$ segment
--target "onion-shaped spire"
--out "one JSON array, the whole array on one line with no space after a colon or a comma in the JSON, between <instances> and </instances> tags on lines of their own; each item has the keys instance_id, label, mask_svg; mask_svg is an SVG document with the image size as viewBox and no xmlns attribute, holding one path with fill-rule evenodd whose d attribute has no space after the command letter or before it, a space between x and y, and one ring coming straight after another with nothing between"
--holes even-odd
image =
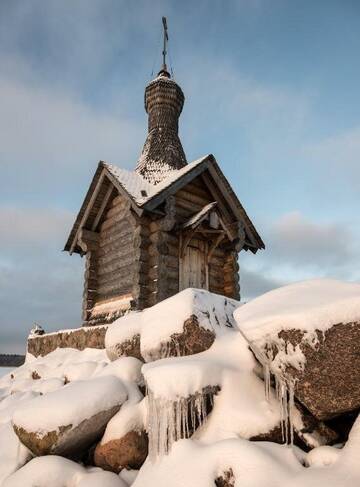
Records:
<instances>
[{"instance_id":1,"label":"onion-shaped spire","mask_svg":"<svg viewBox=\"0 0 360 487\"><path fill-rule=\"evenodd\" d=\"M163 20L164 28L164 49L163 54L164 58L162 68L155 79L148 84L145 90L145 109L148 114L148 134L141 154L135 170L151 183L156 184L163 180L171 171L179 169L183 167L187 164L186 159L178 134L178 123L184 102L184 95L180 87L171 77L166 66L166 48L167 32L166 21Z\"/></svg>"}]
</instances>

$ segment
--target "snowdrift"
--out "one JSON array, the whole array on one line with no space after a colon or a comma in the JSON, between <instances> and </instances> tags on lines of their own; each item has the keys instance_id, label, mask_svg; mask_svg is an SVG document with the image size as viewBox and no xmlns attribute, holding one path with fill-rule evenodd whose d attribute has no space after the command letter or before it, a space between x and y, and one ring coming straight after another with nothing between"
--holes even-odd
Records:
<instances>
[{"instance_id":1,"label":"snowdrift","mask_svg":"<svg viewBox=\"0 0 360 487\"><path fill-rule=\"evenodd\" d=\"M245 305L202 290L189 289L141 313L132 313L114 322L105 336L106 350L57 349L44 357L35 358L29 355L25 364L0 380L0 486L5 487L71 487L96 486L173 487L352 487L360 484L360 424L357 418L359 396L353 381L360 383L359 367L354 368L353 349L338 326L344 326L359 350L360 286L330 281L315 281L286 287L267 294ZM327 370L327 354L337 349L348 370L344 378L351 385L343 392L342 412L334 409L333 398L337 393L337 384L322 385L322 365ZM322 391L332 417L319 413L321 404L316 399L316 387ZM301 387L304 376L309 384L306 395ZM317 365L318 375L311 369Z\"/></svg>"}]
</instances>

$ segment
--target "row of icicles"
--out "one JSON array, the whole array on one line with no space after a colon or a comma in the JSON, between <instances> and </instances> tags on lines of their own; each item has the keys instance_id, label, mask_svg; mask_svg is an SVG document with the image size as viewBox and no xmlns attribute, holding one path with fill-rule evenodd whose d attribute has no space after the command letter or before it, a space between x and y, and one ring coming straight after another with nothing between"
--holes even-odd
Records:
<instances>
[{"instance_id":1,"label":"row of icicles","mask_svg":"<svg viewBox=\"0 0 360 487\"><path fill-rule=\"evenodd\" d=\"M189 397L184 397L173 400L155 396L152 391L148 388L148 406L147 429L149 437L149 456L151 461L168 454L171 449L173 443L181 439L190 438L196 429L204 423L213 406L216 392L213 388L205 388ZM281 375L274 374L276 396L280 406L280 418L282 439L285 444L293 445L294 437L293 419L294 407L294 382L285 380ZM271 387L271 376L269 361L257 350L253 350L263 367L265 394L266 400L270 401Z\"/></svg>"}]
</instances>

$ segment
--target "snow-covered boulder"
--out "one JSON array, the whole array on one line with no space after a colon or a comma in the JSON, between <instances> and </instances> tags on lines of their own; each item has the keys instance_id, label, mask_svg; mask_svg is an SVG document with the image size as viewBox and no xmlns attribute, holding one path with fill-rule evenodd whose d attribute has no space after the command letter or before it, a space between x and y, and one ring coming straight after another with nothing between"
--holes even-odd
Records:
<instances>
[{"instance_id":1,"label":"snow-covered boulder","mask_svg":"<svg viewBox=\"0 0 360 487\"><path fill-rule=\"evenodd\" d=\"M52 455L33 459L23 467L13 474L8 477L0 486L5 487L86 487L127 487L127 484L115 474L110 472L105 472L97 468L85 468L79 464L59 456Z\"/></svg>"},{"instance_id":2,"label":"snow-covered boulder","mask_svg":"<svg viewBox=\"0 0 360 487\"><path fill-rule=\"evenodd\" d=\"M360 407L360 285L332 280L313 280L286 286L267 293L252 301L235 311L235 318L239 328L248 341L253 351L264 367L267 375L271 371L279 381L285 383L290 393L293 388L297 399L318 419L328 419Z\"/></svg>"},{"instance_id":3,"label":"snow-covered boulder","mask_svg":"<svg viewBox=\"0 0 360 487\"><path fill-rule=\"evenodd\" d=\"M128 399L122 406L120 410L109 422L107 426L103 437L96 447L94 454L94 464L104 469L113 471L117 473L124 469L139 469L146 459L148 452L148 438L145 431L147 410L147 399L144 399L138 388L134 384L136 378L132 376L133 384L128 390ZM126 357L117 360L121 365L121 362L126 363L130 361L138 362L136 358ZM113 362L110 367L117 363Z\"/></svg>"},{"instance_id":4,"label":"snow-covered boulder","mask_svg":"<svg viewBox=\"0 0 360 487\"><path fill-rule=\"evenodd\" d=\"M224 333L226 329L235 327L233 312L241 304L234 300L202 290L189 288L141 312L131 313L115 321L108 329L105 339L106 349L109 357L112 361L120 356L133 356L137 358L142 358L148 363L165 357L193 355L209 349L216 337Z\"/></svg>"},{"instance_id":5,"label":"snow-covered boulder","mask_svg":"<svg viewBox=\"0 0 360 487\"><path fill-rule=\"evenodd\" d=\"M127 398L127 392L122 382L116 376L110 375L82 381L75 381L56 391L49 393L26 402L15 411L13 417L13 427L20 440L26 446L36 455L56 454L71 457L83 454L84 450L98 439L103 433L109 420L116 414L122 404Z\"/></svg>"},{"instance_id":6,"label":"snow-covered boulder","mask_svg":"<svg viewBox=\"0 0 360 487\"><path fill-rule=\"evenodd\" d=\"M109 326L105 336L105 346L107 354L110 360L115 360L121 357L125 357L127 356L136 358L143 361L140 349L141 318L142 314L141 312L132 312L114 321L110 326Z\"/></svg>"},{"instance_id":7,"label":"snow-covered boulder","mask_svg":"<svg viewBox=\"0 0 360 487\"><path fill-rule=\"evenodd\" d=\"M266 401L263 381L254 372L256 362L245 339L236 330L229 328L227 333L217 338L210 349L196 355L183 357L173 357L145 364L142 369L147 386L149 406L148 423L150 454L151 458L162 456L170 451L173 443L182 438L188 438L196 430L193 437L201 443L210 444L226 438L242 437L248 439L267 433L280 426L281 418L279 403L274 393Z\"/></svg>"},{"instance_id":8,"label":"snow-covered boulder","mask_svg":"<svg viewBox=\"0 0 360 487\"><path fill-rule=\"evenodd\" d=\"M2 485L3 480L21 467L32 458L31 452L26 447L20 443L19 439L14 432L11 423L8 422L0 426L0 485Z\"/></svg>"},{"instance_id":9,"label":"snow-covered boulder","mask_svg":"<svg viewBox=\"0 0 360 487\"><path fill-rule=\"evenodd\" d=\"M123 469L139 469L143 464L148 454L148 438L146 433L144 430L140 431L133 430L128 432L121 438L109 441L96 447L94 455L94 462L98 467L118 473Z\"/></svg>"}]
</instances>

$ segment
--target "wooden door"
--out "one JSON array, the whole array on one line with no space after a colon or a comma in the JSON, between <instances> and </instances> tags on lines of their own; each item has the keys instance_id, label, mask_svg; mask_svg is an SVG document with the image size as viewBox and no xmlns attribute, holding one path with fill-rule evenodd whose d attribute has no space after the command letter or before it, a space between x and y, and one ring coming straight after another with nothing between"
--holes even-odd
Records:
<instances>
[{"instance_id":1,"label":"wooden door","mask_svg":"<svg viewBox=\"0 0 360 487\"><path fill-rule=\"evenodd\" d=\"M188 288L193 288L208 289L208 280L206 258L206 242L202 241L203 240L192 239L186 248L183 256L180 261L180 290Z\"/></svg>"}]
</instances>

